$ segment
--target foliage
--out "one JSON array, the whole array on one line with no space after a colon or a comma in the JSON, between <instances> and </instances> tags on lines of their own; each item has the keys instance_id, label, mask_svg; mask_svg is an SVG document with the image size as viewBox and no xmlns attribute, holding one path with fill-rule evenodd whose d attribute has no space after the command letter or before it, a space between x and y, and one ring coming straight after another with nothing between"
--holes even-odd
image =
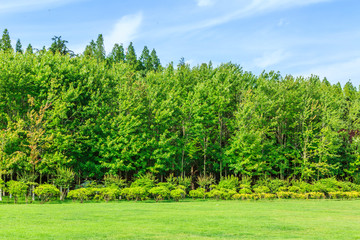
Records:
<instances>
[{"instance_id":1,"label":"foliage","mask_svg":"<svg viewBox=\"0 0 360 240\"><path fill-rule=\"evenodd\" d=\"M198 198L202 198L204 199L206 195L205 193L205 189L203 188L198 188L194 190L190 190L189 195L190 197L194 199Z\"/></svg>"},{"instance_id":2,"label":"foliage","mask_svg":"<svg viewBox=\"0 0 360 240\"><path fill-rule=\"evenodd\" d=\"M38 186L37 186L34 191L36 195L40 197L41 201L41 203L47 202L50 198L56 196L60 194L59 188L58 190L54 185L48 184L42 184Z\"/></svg>"},{"instance_id":3,"label":"foliage","mask_svg":"<svg viewBox=\"0 0 360 240\"><path fill-rule=\"evenodd\" d=\"M70 198L78 200L82 203L86 200L90 198L88 197L92 194L91 193L87 188L80 188L78 189L77 189L69 191L68 196Z\"/></svg>"},{"instance_id":4,"label":"foliage","mask_svg":"<svg viewBox=\"0 0 360 240\"><path fill-rule=\"evenodd\" d=\"M150 189L149 192L154 198L156 201L157 203L160 200L164 200L165 198L169 198L170 196L170 191L167 187L163 186L159 186L161 187L155 187Z\"/></svg>"},{"instance_id":5,"label":"foliage","mask_svg":"<svg viewBox=\"0 0 360 240\"><path fill-rule=\"evenodd\" d=\"M145 200L148 196L148 192L146 188L144 187L131 187L129 188L125 188L121 190L121 195L125 197L128 200L136 200L134 201Z\"/></svg>"},{"instance_id":6,"label":"foliage","mask_svg":"<svg viewBox=\"0 0 360 240\"><path fill-rule=\"evenodd\" d=\"M17 203L19 197L26 194L28 190L28 185L22 182L18 181L8 181L7 184L7 188L8 192L12 195L14 199L14 203Z\"/></svg>"},{"instance_id":7,"label":"foliage","mask_svg":"<svg viewBox=\"0 0 360 240\"><path fill-rule=\"evenodd\" d=\"M225 177L220 180L218 186L220 188L236 190L235 191L239 188L240 183L238 178L232 175Z\"/></svg>"},{"instance_id":8,"label":"foliage","mask_svg":"<svg viewBox=\"0 0 360 240\"><path fill-rule=\"evenodd\" d=\"M186 194L186 193L183 189L179 188L172 190L170 193L171 198L175 200L175 201L179 201L181 199L185 198Z\"/></svg>"}]
</instances>

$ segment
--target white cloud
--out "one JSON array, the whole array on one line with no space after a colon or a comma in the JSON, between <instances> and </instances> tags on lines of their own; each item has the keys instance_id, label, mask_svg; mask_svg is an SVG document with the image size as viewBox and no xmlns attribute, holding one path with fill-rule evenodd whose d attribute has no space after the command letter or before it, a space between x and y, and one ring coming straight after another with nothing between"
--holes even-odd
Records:
<instances>
[{"instance_id":1,"label":"white cloud","mask_svg":"<svg viewBox=\"0 0 360 240\"><path fill-rule=\"evenodd\" d=\"M196 0L198 6L200 7L204 7L211 6L215 4L215 0Z\"/></svg>"},{"instance_id":2,"label":"white cloud","mask_svg":"<svg viewBox=\"0 0 360 240\"><path fill-rule=\"evenodd\" d=\"M254 65L260 68L266 68L270 66L272 66L283 61L289 57L291 55L283 50L275 50L277 51L269 52L268 52L264 54L261 57L254 59Z\"/></svg>"},{"instance_id":3,"label":"white cloud","mask_svg":"<svg viewBox=\"0 0 360 240\"><path fill-rule=\"evenodd\" d=\"M60 5L65 5L74 2L82 1L80 0L31 0L33 1L25 0L14 0L10 1L0 0L0 13L4 13L25 12L37 10L45 8L52 8L56 7Z\"/></svg>"},{"instance_id":4,"label":"white cloud","mask_svg":"<svg viewBox=\"0 0 360 240\"><path fill-rule=\"evenodd\" d=\"M354 58L348 61L337 62L318 66L313 68L306 72L297 74L297 76L299 75L308 77L312 74L318 75L321 79L322 78L326 77L330 83L335 83L340 82L343 86L349 79L357 88L360 84L360 58Z\"/></svg>"},{"instance_id":5,"label":"white cloud","mask_svg":"<svg viewBox=\"0 0 360 240\"><path fill-rule=\"evenodd\" d=\"M293 1L285 0L263 0L241 1L236 1L234 0L233 3L228 5L233 9L238 9L235 11L230 11L226 14L219 17L212 18L202 22L183 27L183 29L188 31L221 25L234 20L249 17L258 14L274 11L282 10L297 7L304 6L312 4L332 1L330 0L291 0ZM201 2L206 3L210 0L198 0L198 4ZM250 2L247 4L243 3L245 2ZM220 4L224 4L222 1Z\"/></svg>"},{"instance_id":6,"label":"white cloud","mask_svg":"<svg viewBox=\"0 0 360 240\"><path fill-rule=\"evenodd\" d=\"M122 44L125 46L134 39L136 38L136 35L141 24L143 17L141 13L136 14L123 16L120 20L117 21L112 30L110 33L105 35L104 38L105 45L106 51L108 54L110 52L115 43Z\"/></svg>"}]
</instances>

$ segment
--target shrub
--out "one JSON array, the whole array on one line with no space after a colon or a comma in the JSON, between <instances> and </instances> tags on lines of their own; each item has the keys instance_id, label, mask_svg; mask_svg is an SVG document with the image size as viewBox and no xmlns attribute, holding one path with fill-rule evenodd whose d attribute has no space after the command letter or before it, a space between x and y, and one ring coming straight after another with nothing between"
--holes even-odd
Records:
<instances>
[{"instance_id":1,"label":"shrub","mask_svg":"<svg viewBox=\"0 0 360 240\"><path fill-rule=\"evenodd\" d=\"M272 200L276 198L276 195L272 193L265 193L261 194L261 197L264 199Z\"/></svg>"},{"instance_id":2,"label":"shrub","mask_svg":"<svg viewBox=\"0 0 360 240\"><path fill-rule=\"evenodd\" d=\"M239 193L242 194L252 194L252 191L248 188L243 188L239 190Z\"/></svg>"},{"instance_id":3,"label":"shrub","mask_svg":"<svg viewBox=\"0 0 360 240\"><path fill-rule=\"evenodd\" d=\"M321 192L308 192L310 193L306 193L305 195L307 199L325 199L325 194Z\"/></svg>"},{"instance_id":4,"label":"shrub","mask_svg":"<svg viewBox=\"0 0 360 240\"><path fill-rule=\"evenodd\" d=\"M175 189L170 192L171 199L172 198L176 201L178 201L183 198L185 198L186 194L186 193L183 189L179 188Z\"/></svg>"},{"instance_id":5,"label":"shrub","mask_svg":"<svg viewBox=\"0 0 360 240\"><path fill-rule=\"evenodd\" d=\"M255 193L269 193L271 192L269 188L270 187L264 186L259 186L253 189Z\"/></svg>"},{"instance_id":6,"label":"shrub","mask_svg":"<svg viewBox=\"0 0 360 240\"><path fill-rule=\"evenodd\" d=\"M28 185L22 182L16 181L9 181L8 183L7 181L8 188L8 192L12 195L14 199L14 203L17 203L18 199L21 195L25 195L27 193L28 189Z\"/></svg>"},{"instance_id":7,"label":"shrub","mask_svg":"<svg viewBox=\"0 0 360 240\"><path fill-rule=\"evenodd\" d=\"M189 193L190 197L194 198L192 199L201 198L205 198L205 189L201 188L197 188L196 190L191 190Z\"/></svg>"},{"instance_id":8,"label":"shrub","mask_svg":"<svg viewBox=\"0 0 360 240\"><path fill-rule=\"evenodd\" d=\"M38 186L37 186L34 191L35 194L40 197L41 201L41 203L47 202L50 198L56 196L60 195L60 191L54 185L48 184L42 184Z\"/></svg>"},{"instance_id":9,"label":"shrub","mask_svg":"<svg viewBox=\"0 0 360 240\"><path fill-rule=\"evenodd\" d=\"M192 183L192 178L190 177L178 177L178 179L177 180L179 185L182 185L186 187L186 190L189 190Z\"/></svg>"},{"instance_id":10,"label":"shrub","mask_svg":"<svg viewBox=\"0 0 360 240\"><path fill-rule=\"evenodd\" d=\"M148 191L152 188L155 187L156 180L154 176L150 173L148 173L144 175L140 175L131 185L131 188L138 187L142 187L146 190L144 191Z\"/></svg>"},{"instance_id":11,"label":"shrub","mask_svg":"<svg viewBox=\"0 0 360 240\"><path fill-rule=\"evenodd\" d=\"M300 192L302 193L311 192L312 190L313 185L312 187L312 185L306 182L299 180L295 180L291 182L292 186L296 186L300 188Z\"/></svg>"},{"instance_id":12,"label":"shrub","mask_svg":"<svg viewBox=\"0 0 360 240\"><path fill-rule=\"evenodd\" d=\"M284 188L285 186L285 188L289 186L289 182L285 180L277 179L273 179L269 181L267 185L271 191L273 193L277 193L275 192L281 191L280 188Z\"/></svg>"},{"instance_id":13,"label":"shrub","mask_svg":"<svg viewBox=\"0 0 360 240\"><path fill-rule=\"evenodd\" d=\"M276 192L287 192L289 188L288 186L282 186L281 188L280 186Z\"/></svg>"},{"instance_id":14,"label":"shrub","mask_svg":"<svg viewBox=\"0 0 360 240\"><path fill-rule=\"evenodd\" d=\"M212 189L211 191L207 193L207 195L209 198L213 198L217 200L219 200L224 193L220 190L216 189Z\"/></svg>"},{"instance_id":15,"label":"shrub","mask_svg":"<svg viewBox=\"0 0 360 240\"><path fill-rule=\"evenodd\" d=\"M163 186L158 186L160 187L155 187L149 190L149 193L153 195L153 196L157 203L160 200L164 200L165 198L169 198L170 194L170 190L167 187Z\"/></svg>"},{"instance_id":16,"label":"shrub","mask_svg":"<svg viewBox=\"0 0 360 240\"><path fill-rule=\"evenodd\" d=\"M104 176L104 183L106 187L113 187L114 189L115 185L117 188L122 188L126 186L126 180L116 175L111 175L109 174Z\"/></svg>"},{"instance_id":17,"label":"shrub","mask_svg":"<svg viewBox=\"0 0 360 240\"><path fill-rule=\"evenodd\" d=\"M81 204L82 203L89 198L89 197L91 193L91 191L90 191L86 188L80 188L78 189L77 189L69 191L68 196L68 197L73 199L80 200Z\"/></svg>"},{"instance_id":18,"label":"shrub","mask_svg":"<svg viewBox=\"0 0 360 240\"><path fill-rule=\"evenodd\" d=\"M336 192L329 192L329 197L333 199L354 199L359 198L360 194L360 193L355 191L347 192L342 192L338 191Z\"/></svg>"},{"instance_id":19,"label":"shrub","mask_svg":"<svg viewBox=\"0 0 360 240\"><path fill-rule=\"evenodd\" d=\"M107 202L113 200L114 200L120 195L120 191L118 188L110 187L107 187L103 188L98 188L93 190L96 190L96 193L94 197L95 200L100 200L102 199L106 201Z\"/></svg>"},{"instance_id":20,"label":"shrub","mask_svg":"<svg viewBox=\"0 0 360 240\"><path fill-rule=\"evenodd\" d=\"M121 194L128 200L134 200L136 201L141 200L145 200L148 196L148 192L147 192L145 187L129 187L131 188L126 188L122 189Z\"/></svg>"},{"instance_id":21,"label":"shrub","mask_svg":"<svg viewBox=\"0 0 360 240\"><path fill-rule=\"evenodd\" d=\"M219 188L228 189L234 190L235 191L239 188L240 184L239 180L236 176L230 175L232 176L223 177L220 181L218 185Z\"/></svg>"},{"instance_id":22,"label":"shrub","mask_svg":"<svg viewBox=\"0 0 360 240\"><path fill-rule=\"evenodd\" d=\"M277 192L276 195L279 199L286 199L291 197L292 195L292 193L290 192Z\"/></svg>"},{"instance_id":23,"label":"shrub","mask_svg":"<svg viewBox=\"0 0 360 240\"><path fill-rule=\"evenodd\" d=\"M300 193L301 192L301 188L297 186L292 186L288 188L288 191L294 193Z\"/></svg>"},{"instance_id":24,"label":"shrub","mask_svg":"<svg viewBox=\"0 0 360 240\"><path fill-rule=\"evenodd\" d=\"M197 180L197 184L202 188L207 189L208 187L209 186L213 184L214 182L215 184L215 178L211 175L206 176L206 175L204 176L198 176Z\"/></svg>"}]
</instances>

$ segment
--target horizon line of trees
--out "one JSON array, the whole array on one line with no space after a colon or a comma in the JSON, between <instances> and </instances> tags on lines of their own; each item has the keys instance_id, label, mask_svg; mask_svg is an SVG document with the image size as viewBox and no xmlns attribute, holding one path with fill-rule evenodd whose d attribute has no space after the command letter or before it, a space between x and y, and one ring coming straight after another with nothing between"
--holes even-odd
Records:
<instances>
[{"instance_id":1,"label":"horizon line of trees","mask_svg":"<svg viewBox=\"0 0 360 240\"><path fill-rule=\"evenodd\" d=\"M321 80L316 76L305 78L288 75L284 77L275 72L263 73L258 76L244 70L238 65L229 62L214 68L211 63L198 65L192 68L182 60L175 67L172 62L163 68L154 50L150 53L146 46L138 59L131 42L126 52L122 45L116 44L111 54L106 57L102 36L89 44L82 55L75 55L66 46L67 41L55 36L51 48L34 51L29 46L24 53L19 40L14 52L7 29L1 38L0 53L0 179L7 180L21 178L34 182L51 182L59 168L65 167L73 170L78 183L88 179L101 179L108 174L125 178L129 180L148 172L152 173L161 181L171 174L182 177L213 176L217 179L227 175L245 176L255 180L264 178L297 179L309 182L330 177L360 183L360 92L350 81L343 87L339 84L331 84L325 79Z\"/></svg>"}]
</instances>

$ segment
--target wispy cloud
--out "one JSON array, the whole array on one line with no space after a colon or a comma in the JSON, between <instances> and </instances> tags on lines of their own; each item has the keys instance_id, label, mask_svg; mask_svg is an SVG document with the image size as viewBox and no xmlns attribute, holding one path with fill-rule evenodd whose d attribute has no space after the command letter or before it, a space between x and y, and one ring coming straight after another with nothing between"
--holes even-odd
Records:
<instances>
[{"instance_id":1,"label":"wispy cloud","mask_svg":"<svg viewBox=\"0 0 360 240\"><path fill-rule=\"evenodd\" d=\"M260 68L266 68L272 66L281 62L291 56L291 54L283 50L276 50L276 51L264 53L261 57L254 59L254 65Z\"/></svg>"},{"instance_id":2,"label":"wispy cloud","mask_svg":"<svg viewBox=\"0 0 360 240\"><path fill-rule=\"evenodd\" d=\"M206 7L211 6L215 4L215 0L196 0L198 6L201 7Z\"/></svg>"},{"instance_id":3,"label":"wispy cloud","mask_svg":"<svg viewBox=\"0 0 360 240\"><path fill-rule=\"evenodd\" d=\"M141 12L136 14L123 16L120 20L117 21L112 30L109 34L105 34L104 38L106 51L110 52L115 43L117 43L127 45L128 43L136 38L136 35L141 24L143 19L143 16Z\"/></svg>"},{"instance_id":4,"label":"wispy cloud","mask_svg":"<svg viewBox=\"0 0 360 240\"><path fill-rule=\"evenodd\" d=\"M11 0L13 1L0 0L0 12L3 13L25 12L48 8L53 8L57 6L62 5L68 4L74 2L83 1L81 0L31 0L33 1L25 0Z\"/></svg>"},{"instance_id":5,"label":"wispy cloud","mask_svg":"<svg viewBox=\"0 0 360 240\"><path fill-rule=\"evenodd\" d=\"M332 0L294 0L290 1L286 0L253 0L245 4L246 1L233 1L233 4L230 4L232 9L237 9L234 11L230 11L226 14L203 21L199 23L181 27L180 30L187 31L195 30L199 29L212 27L226 23L235 20L269 12L282 10L297 7L324 2L328 2ZM198 0L198 5L201 1L203 5L209 1L207 0ZM221 2L217 4L225 4Z\"/></svg>"}]
</instances>

